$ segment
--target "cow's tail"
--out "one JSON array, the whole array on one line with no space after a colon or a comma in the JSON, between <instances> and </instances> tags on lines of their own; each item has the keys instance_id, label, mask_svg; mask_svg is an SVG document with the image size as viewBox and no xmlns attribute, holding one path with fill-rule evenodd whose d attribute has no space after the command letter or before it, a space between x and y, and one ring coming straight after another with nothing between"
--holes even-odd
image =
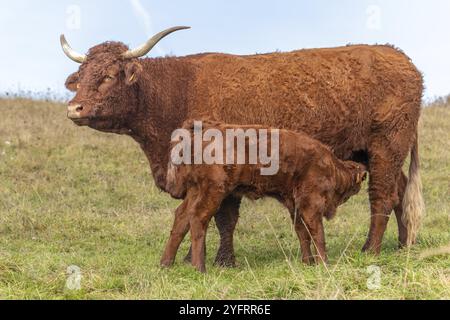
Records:
<instances>
[{"instance_id":1,"label":"cow's tail","mask_svg":"<svg viewBox=\"0 0 450 320\"><path fill-rule=\"evenodd\" d=\"M425 206L422 193L422 185L420 173L420 168L418 134L416 134L415 141L411 151L411 159L409 171L409 179L406 188L403 201L403 216L402 218L403 222L407 228L407 246L409 247L415 243L425 214Z\"/></svg>"}]
</instances>

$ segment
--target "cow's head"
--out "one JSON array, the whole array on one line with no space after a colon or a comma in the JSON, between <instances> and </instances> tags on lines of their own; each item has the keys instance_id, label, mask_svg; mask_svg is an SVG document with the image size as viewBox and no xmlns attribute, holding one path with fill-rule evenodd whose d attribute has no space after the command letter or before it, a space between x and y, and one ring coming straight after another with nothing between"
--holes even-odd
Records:
<instances>
[{"instance_id":1,"label":"cow's head","mask_svg":"<svg viewBox=\"0 0 450 320\"><path fill-rule=\"evenodd\" d=\"M125 125L127 118L137 110L137 93L136 86L143 68L138 59L146 55L161 40L168 35L179 30L188 29L188 27L174 27L158 34L136 49L130 50L123 43L107 42L90 49L87 55L83 55L76 52L70 47L63 34L61 38L61 45L66 55L74 61L81 64L80 69L66 80L66 87L77 94L70 102L68 108L68 118L78 125L90 127L97 130L121 133L126 129Z\"/></svg>"}]
</instances>

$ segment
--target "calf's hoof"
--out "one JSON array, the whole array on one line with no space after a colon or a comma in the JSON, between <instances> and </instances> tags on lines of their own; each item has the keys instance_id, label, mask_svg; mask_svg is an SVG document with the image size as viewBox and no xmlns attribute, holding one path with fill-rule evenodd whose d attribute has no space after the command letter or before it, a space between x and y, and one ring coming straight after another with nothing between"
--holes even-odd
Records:
<instances>
[{"instance_id":1,"label":"calf's hoof","mask_svg":"<svg viewBox=\"0 0 450 320\"><path fill-rule=\"evenodd\" d=\"M325 266L325 268L328 264L328 258L324 258L319 256L316 259L315 264L319 266Z\"/></svg>"},{"instance_id":2,"label":"calf's hoof","mask_svg":"<svg viewBox=\"0 0 450 320\"><path fill-rule=\"evenodd\" d=\"M363 247L362 250L362 252L372 254L376 256L380 255L381 251L381 245L375 245L373 244L369 241L367 241Z\"/></svg>"},{"instance_id":3,"label":"calf's hoof","mask_svg":"<svg viewBox=\"0 0 450 320\"><path fill-rule=\"evenodd\" d=\"M304 265L311 266L315 265L315 261L313 256L309 256L305 257L302 257L302 262Z\"/></svg>"},{"instance_id":4,"label":"calf's hoof","mask_svg":"<svg viewBox=\"0 0 450 320\"><path fill-rule=\"evenodd\" d=\"M186 256L183 261L185 262L183 263L190 264L191 264L192 260L192 254L190 250Z\"/></svg>"},{"instance_id":5,"label":"calf's hoof","mask_svg":"<svg viewBox=\"0 0 450 320\"><path fill-rule=\"evenodd\" d=\"M194 268L200 273L205 274L207 273L206 266L204 265L200 265L202 266L194 266Z\"/></svg>"},{"instance_id":6,"label":"calf's hoof","mask_svg":"<svg viewBox=\"0 0 450 320\"><path fill-rule=\"evenodd\" d=\"M190 248L189 251L184 259L184 262L188 264L191 264L192 262L192 248ZM204 251L205 257L206 255L206 247Z\"/></svg>"},{"instance_id":7,"label":"calf's hoof","mask_svg":"<svg viewBox=\"0 0 450 320\"><path fill-rule=\"evenodd\" d=\"M161 259L160 265L161 267L166 269L172 267L174 265L174 261L172 260L167 260L163 259L162 261Z\"/></svg>"}]
</instances>

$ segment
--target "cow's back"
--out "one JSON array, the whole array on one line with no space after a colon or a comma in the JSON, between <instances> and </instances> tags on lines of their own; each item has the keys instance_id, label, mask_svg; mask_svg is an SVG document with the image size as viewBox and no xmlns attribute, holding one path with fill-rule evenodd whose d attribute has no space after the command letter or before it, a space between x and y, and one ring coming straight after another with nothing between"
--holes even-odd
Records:
<instances>
[{"instance_id":1,"label":"cow's back","mask_svg":"<svg viewBox=\"0 0 450 320\"><path fill-rule=\"evenodd\" d=\"M273 127L298 131L302 130L330 146L343 158L348 158L353 150L366 150L371 128L373 115L389 96L402 95L405 100L421 99L422 91L422 77L406 55L390 46L348 46L339 48L303 50L291 52L249 56L238 56L219 54L208 54L186 57L194 66L195 74L194 93L189 102L189 116L194 118L204 116L227 123L246 124L260 124Z\"/></svg>"}]
</instances>

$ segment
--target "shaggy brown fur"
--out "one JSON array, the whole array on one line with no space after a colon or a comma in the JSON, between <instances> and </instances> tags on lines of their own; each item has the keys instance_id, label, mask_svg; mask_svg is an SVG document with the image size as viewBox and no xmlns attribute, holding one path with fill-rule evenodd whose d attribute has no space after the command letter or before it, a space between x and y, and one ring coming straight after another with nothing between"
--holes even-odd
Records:
<instances>
[{"instance_id":1,"label":"shaggy brown fur","mask_svg":"<svg viewBox=\"0 0 450 320\"><path fill-rule=\"evenodd\" d=\"M302 133L282 130L279 133L279 170L275 175L263 176L260 171L263 166L258 159L258 164L230 165L213 164L191 165L184 164L178 165L170 164L167 176L167 191L176 198L184 198L184 202L177 211L177 215L170 239L161 263L164 267L172 265L179 246L190 225L192 244L192 264L201 272L205 272L205 243L207 227L211 218L215 215L223 200L232 194L248 197L255 200L268 196L279 200L290 212L302 249L302 260L308 264L315 262L311 250L311 240L317 252L316 262L327 262L323 224L323 217L330 219L334 217L337 207L345 202L353 195L358 193L366 176L366 170L364 166L351 161L340 161L328 147ZM203 122L203 132L212 129L218 129L225 138L227 129L254 129L258 131L262 129L271 130L260 126L238 126ZM249 159L250 144L258 145L260 141L264 143L271 140L270 130L268 140L259 138L255 141L246 140L246 159ZM193 123L189 120L183 128L191 131L191 139L194 140ZM269 154L276 151L268 144ZM233 153L237 155L237 145L235 144ZM224 145L223 154L229 150ZM204 149L210 144L205 142Z\"/></svg>"},{"instance_id":2,"label":"shaggy brown fur","mask_svg":"<svg viewBox=\"0 0 450 320\"><path fill-rule=\"evenodd\" d=\"M392 210L397 214L400 245L407 245L408 227L418 226L407 221L415 221L421 210L421 196L416 152L412 152L414 162L409 183L401 168L416 142L423 86L422 77L406 55L390 46L368 46L362 45L328 49L318 49L250 56L237 56L221 54L206 54L177 58L123 60L119 55L128 49L121 43L105 43L90 50L87 60L76 74L69 78L68 88L74 90L80 85L72 104L81 104L81 118L76 123L104 131L130 134L141 146L149 160L156 183L164 191L171 131L180 127L185 120L206 117L217 121L240 124L261 124L276 128L303 131L329 146L341 160L352 159L368 164L370 175L370 198L372 215L369 236L364 249L379 253L383 236ZM237 221L240 197L230 195L216 216L221 236L221 244L217 262L223 265L234 265L233 233ZM416 235L416 231L410 230L409 234ZM409 196L404 198L406 188Z\"/></svg>"}]
</instances>

